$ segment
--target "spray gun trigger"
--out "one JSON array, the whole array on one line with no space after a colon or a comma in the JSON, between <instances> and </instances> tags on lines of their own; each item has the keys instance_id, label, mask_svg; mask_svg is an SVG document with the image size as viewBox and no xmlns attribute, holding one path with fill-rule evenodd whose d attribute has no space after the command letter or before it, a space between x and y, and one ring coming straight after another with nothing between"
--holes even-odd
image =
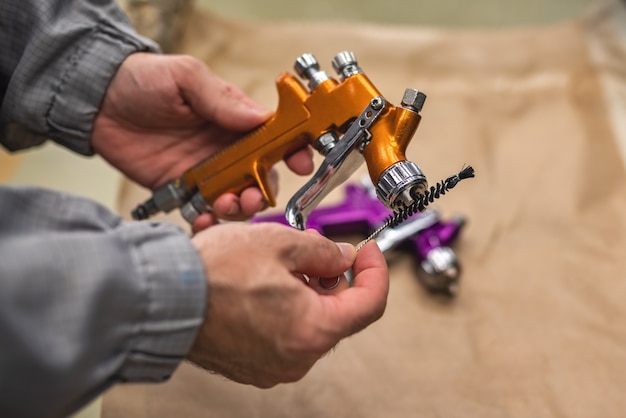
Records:
<instances>
[{"instance_id":1,"label":"spray gun trigger","mask_svg":"<svg viewBox=\"0 0 626 418\"><path fill-rule=\"evenodd\" d=\"M253 169L254 176L254 180L257 186L261 192L265 201L268 206L272 207L276 205L276 199L272 185L270 173L264 168L264 164L259 164L259 162L256 162Z\"/></svg>"},{"instance_id":2,"label":"spray gun trigger","mask_svg":"<svg viewBox=\"0 0 626 418\"><path fill-rule=\"evenodd\" d=\"M386 106L385 98L379 97L374 97L359 116L349 127L345 134L328 152L319 168L312 178L300 189L296 192L287 205L285 216L289 224L294 227L302 230L306 228L306 221L309 214L327 194L349 178L364 161L361 149L363 142L367 142L372 138L369 129Z\"/></svg>"}]
</instances>

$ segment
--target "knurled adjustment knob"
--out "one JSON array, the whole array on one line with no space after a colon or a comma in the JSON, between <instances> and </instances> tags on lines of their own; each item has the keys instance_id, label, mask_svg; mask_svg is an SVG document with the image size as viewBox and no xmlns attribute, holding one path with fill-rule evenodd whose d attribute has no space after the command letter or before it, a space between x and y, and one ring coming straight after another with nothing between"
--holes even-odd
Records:
<instances>
[{"instance_id":1,"label":"knurled adjustment knob","mask_svg":"<svg viewBox=\"0 0 626 418\"><path fill-rule=\"evenodd\" d=\"M350 51L344 51L339 53L334 57L332 61L332 65L334 69L342 81L354 75L362 73L362 71L358 64L356 57L354 53Z\"/></svg>"},{"instance_id":2,"label":"knurled adjustment knob","mask_svg":"<svg viewBox=\"0 0 626 418\"><path fill-rule=\"evenodd\" d=\"M319 64L316 58L311 53L305 53L296 59L294 66L295 72L302 78L309 81L309 87L312 91L320 84L330 78L324 71L320 70Z\"/></svg>"},{"instance_id":3,"label":"knurled adjustment knob","mask_svg":"<svg viewBox=\"0 0 626 418\"><path fill-rule=\"evenodd\" d=\"M428 186L427 179L419 167L412 162L404 160L396 163L390 167L380 176L376 185L376 191L379 198L389 209L396 211L410 205L415 200L412 196L424 192Z\"/></svg>"}]
</instances>

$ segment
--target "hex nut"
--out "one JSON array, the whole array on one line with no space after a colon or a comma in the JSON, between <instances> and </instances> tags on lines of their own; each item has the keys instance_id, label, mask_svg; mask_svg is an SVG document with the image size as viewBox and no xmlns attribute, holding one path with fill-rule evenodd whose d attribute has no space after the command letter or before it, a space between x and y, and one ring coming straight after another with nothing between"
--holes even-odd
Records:
<instances>
[{"instance_id":1,"label":"hex nut","mask_svg":"<svg viewBox=\"0 0 626 418\"><path fill-rule=\"evenodd\" d=\"M416 89L411 88L407 88L404 93L401 104L403 107L420 112L422 109L426 99L426 95Z\"/></svg>"}]
</instances>

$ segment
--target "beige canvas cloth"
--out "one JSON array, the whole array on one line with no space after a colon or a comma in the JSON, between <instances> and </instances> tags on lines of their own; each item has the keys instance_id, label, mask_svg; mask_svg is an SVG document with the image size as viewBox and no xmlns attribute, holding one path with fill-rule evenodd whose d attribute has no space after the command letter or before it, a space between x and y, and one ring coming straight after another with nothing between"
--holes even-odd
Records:
<instances>
[{"instance_id":1,"label":"beige canvas cloth","mask_svg":"<svg viewBox=\"0 0 626 418\"><path fill-rule=\"evenodd\" d=\"M369 24L232 22L196 10L190 18L177 51L202 57L215 71L270 108L276 106L275 76L291 67L295 56L312 51L328 71L333 54L343 50L354 50L364 71L390 101L398 104L405 87L414 87L428 93L422 124L408 151L408 158L418 163L433 183L469 164L475 166L477 178L463 183L436 204L444 217L460 212L470 220L455 248L464 268L460 293L453 301L431 296L416 281L413 257L406 252L390 257L391 288L387 311L379 322L339 345L300 382L266 390L235 384L184 363L167 384L118 386L105 395L103 417L296 417L300 418L347 417L622 417L626 415L626 181L621 151L626 85L626 44L618 27L625 11L617 2L581 18L549 27L482 31L380 26ZM280 167L281 187L279 210L305 181ZM148 193L126 182L119 207L125 216ZM182 224L178 214L167 218Z\"/></svg>"}]
</instances>

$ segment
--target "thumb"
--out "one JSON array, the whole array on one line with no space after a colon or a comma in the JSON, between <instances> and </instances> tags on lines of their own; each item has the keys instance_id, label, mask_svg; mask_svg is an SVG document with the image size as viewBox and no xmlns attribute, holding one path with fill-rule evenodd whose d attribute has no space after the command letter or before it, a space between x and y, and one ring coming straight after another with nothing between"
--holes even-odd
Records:
<instances>
[{"instance_id":1,"label":"thumb","mask_svg":"<svg viewBox=\"0 0 626 418\"><path fill-rule=\"evenodd\" d=\"M356 249L352 244L346 243L336 243L316 233L305 233L293 231L298 234L298 239L293 241L290 250L286 256L285 262L290 268L294 272L305 274L312 277L331 277L341 275L351 267L356 257Z\"/></svg>"},{"instance_id":2,"label":"thumb","mask_svg":"<svg viewBox=\"0 0 626 418\"><path fill-rule=\"evenodd\" d=\"M188 67L186 76L177 78L182 95L196 113L203 118L216 123L227 129L241 132L248 131L266 121L274 113L261 106L234 85L224 80L211 71L205 64L197 59L195 64L190 72Z\"/></svg>"}]
</instances>

